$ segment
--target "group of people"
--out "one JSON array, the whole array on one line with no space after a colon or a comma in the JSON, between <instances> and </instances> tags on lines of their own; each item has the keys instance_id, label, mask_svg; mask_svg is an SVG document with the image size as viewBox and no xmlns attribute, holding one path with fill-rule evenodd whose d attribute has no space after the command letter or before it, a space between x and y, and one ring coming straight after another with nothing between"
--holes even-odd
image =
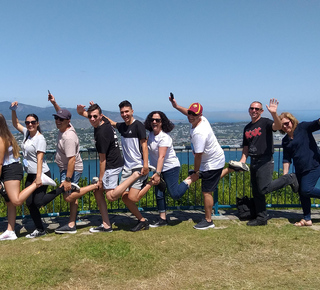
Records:
<instances>
[{"instance_id":1,"label":"group of people","mask_svg":"<svg viewBox=\"0 0 320 290\"><path fill-rule=\"evenodd\" d=\"M13 126L25 136L21 145L24 169L27 174L25 189L20 192L20 182L24 176L19 156L19 146L9 130L4 117L0 113L0 192L5 199L8 209L8 229L0 235L0 240L13 240L17 238L14 229L16 214L16 207L26 202L36 229L25 237L33 238L45 235L46 231L42 223L39 209L61 194L70 205L70 213L69 222L56 229L56 233L76 233L76 221L78 204L77 199L93 190L102 219L102 224L96 227L90 228L90 232L112 232L112 226L109 219L106 200L115 201L121 197L126 206L137 219L137 224L130 230L134 232L167 225L165 195L166 191L174 199L180 199L192 184L200 178L204 200L205 218L193 227L202 230L214 227L212 219L213 198L212 194L221 178L233 171L248 171L247 158L251 160L250 168L251 180L256 216L246 224L250 226L267 225L267 216L265 195L290 184L294 192L299 192L304 218L294 225L299 226L312 226L310 197L320 197L320 190L315 187L320 175L320 152L311 133L320 129L320 120L299 123L290 113L277 114L278 101L272 98L267 108L274 120L262 117L263 109L262 103L255 101L249 105L249 114L252 120L244 127L242 156L239 162L231 161L226 169L224 152L217 140L208 120L203 115L203 106L198 103L193 103L187 108L179 105L171 93L169 99L173 107L186 116L190 124L190 134L192 149L194 156L194 169L189 172L189 176L179 184L180 163L173 148L172 140L168 133L175 127L162 111L153 111L147 117L144 124L134 118L132 104L128 101L124 101L119 104L120 114L124 122L115 122L103 114L99 105L92 102L86 111L85 105L77 105L78 114L88 119L94 130L94 137L96 149L99 155L99 176L93 179L90 185L80 188L78 184L84 166L79 151L79 140L75 130L71 123L71 113L58 105L54 96L49 93L48 99L57 111L53 114L58 132L55 161L60 169L60 187L50 192L46 192L48 185L57 185L51 178L49 167L44 158L46 150L46 142L41 132L38 117L34 114L27 115L24 126L19 123L16 113L17 101L11 104ZM143 217L136 204L148 191L154 185L159 215L159 219L151 224ZM282 142L284 156L283 161L284 175L272 181L273 165L273 133L276 129L286 134ZM120 150L120 146L115 129L121 134L122 155ZM295 167L295 173L288 173L292 160ZM153 173L148 182L149 171ZM147 138L146 129L150 132ZM120 172L121 179L118 185Z\"/></svg>"}]
</instances>

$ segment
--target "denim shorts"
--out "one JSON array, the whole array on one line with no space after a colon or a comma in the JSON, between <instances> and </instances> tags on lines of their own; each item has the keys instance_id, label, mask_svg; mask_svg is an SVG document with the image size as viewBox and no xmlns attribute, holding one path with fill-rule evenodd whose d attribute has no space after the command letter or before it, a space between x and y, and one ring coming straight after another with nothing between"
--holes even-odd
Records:
<instances>
[{"instance_id":1,"label":"denim shorts","mask_svg":"<svg viewBox=\"0 0 320 290\"><path fill-rule=\"evenodd\" d=\"M74 183L78 184L79 181L81 176L82 172L76 171L75 170L71 178L71 182ZM60 172L60 176L61 184L64 180L65 181L67 170L64 170Z\"/></svg>"}]
</instances>

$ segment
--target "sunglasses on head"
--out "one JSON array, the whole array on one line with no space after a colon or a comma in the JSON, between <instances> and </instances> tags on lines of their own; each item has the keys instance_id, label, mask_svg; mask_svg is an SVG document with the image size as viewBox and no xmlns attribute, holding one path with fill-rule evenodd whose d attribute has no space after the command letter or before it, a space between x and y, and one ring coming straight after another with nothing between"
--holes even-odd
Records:
<instances>
[{"instance_id":1,"label":"sunglasses on head","mask_svg":"<svg viewBox=\"0 0 320 290\"><path fill-rule=\"evenodd\" d=\"M38 122L34 120L32 121L25 121L25 124L28 126L30 124L34 125Z\"/></svg>"},{"instance_id":2,"label":"sunglasses on head","mask_svg":"<svg viewBox=\"0 0 320 290\"><path fill-rule=\"evenodd\" d=\"M88 118L91 119L93 117L95 119L99 118L98 117L98 115L90 115L89 113Z\"/></svg>"},{"instance_id":3,"label":"sunglasses on head","mask_svg":"<svg viewBox=\"0 0 320 290\"><path fill-rule=\"evenodd\" d=\"M263 110L260 108L252 107L250 107L250 110L255 111L253 110L258 111Z\"/></svg>"},{"instance_id":4,"label":"sunglasses on head","mask_svg":"<svg viewBox=\"0 0 320 290\"><path fill-rule=\"evenodd\" d=\"M289 126L290 122L289 120L288 122L282 123L282 126L286 126L285 127Z\"/></svg>"},{"instance_id":5,"label":"sunglasses on head","mask_svg":"<svg viewBox=\"0 0 320 290\"><path fill-rule=\"evenodd\" d=\"M161 122L161 119L159 118L153 118L152 117L151 122L152 122L156 121L154 122L159 123Z\"/></svg>"},{"instance_id":6,"label":"sunglasses on head","mask_svg":"<svg viewBox=\"0 0 320 290\"><path fill-rule=\"evenodd\" d=\"M197 116L199 116L197 114L192 111L188 111L188 115Z\"/></svg>"},{"instance_id":7,"label":"sunglasses on head","mask_svg":"<svg viewBox=\"0 0 320 290\"><path fill-rule=\"evenodd\" d=\"M65 120L66 120L66 119L61 118L57 116L54 116L54 119L57 120L61 121L61 122Z\"/></svg>"}]
</instances>

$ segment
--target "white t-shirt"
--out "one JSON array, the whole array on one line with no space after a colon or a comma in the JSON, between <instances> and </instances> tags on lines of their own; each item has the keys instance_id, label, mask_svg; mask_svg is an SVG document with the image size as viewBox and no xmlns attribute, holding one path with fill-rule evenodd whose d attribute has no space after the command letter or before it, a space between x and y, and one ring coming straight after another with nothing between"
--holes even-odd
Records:
<instances>
[{"instance_id":1,"label":"white t-shirt","mask_svg":"<svg viewBox=\"0 0 320 290\"><path fill-rule=\"evenodd\" d=\"M46 141L43 135L38 132L35 136L31 138L29 135L28 139L24 142L26 138L28 130L25 128L23 128L23 132L24 136L21 148L23 152L24 162L24 168L26 172L32 174L36 174L37 172L37 152L41 152L45 153L46 151ZM45 160L43 160L42 168L42 172L45 173L49 171L49 168Z\"/></svg>"},{"instance_id":2,"label":"white t-shirt","mask_svg":"<svg viewBox=\"0 0 320 290\"><path fill-rule=\"evenodd\" d=\"M212 129L210 124L206 118L202 116L201 121L195 128L190 129L191 144L193 153L203 153L202 155L201 164L199 170L204 171L214 170L223 168L225 164L225 157L224 152L217 140Z\"/></svg>"},{"instance_id":3,"label":"white t-shirt","mask_svg":"<svg viewBox=\"0 0 320 290\"><path fill-rule=\"evenodd\" d=\"M13 148L14 147L10 146L9 145L7 154L5 154L3 162L3 166L4 166L17 162L21 161L20 160L19 158L15 158L13 155Z\"/></svg>"},{"instance_id":4,"label":"white t-shirt","mask_svg":"<svg viewBox=\"0 0 320 290\"><path fill-rule=\"evenodd\" d=\"M157 135L155 136L153 132L150 132L148 140L149 157L151 165L156 167L157 165L159 154L159 147L167 147L167 149L162 170L162 172L164 172L175 167L180 167L180 163L179 160L176 155L172 145L172 138L166 133L162 131Z\"/></svg>"}]
</instances>

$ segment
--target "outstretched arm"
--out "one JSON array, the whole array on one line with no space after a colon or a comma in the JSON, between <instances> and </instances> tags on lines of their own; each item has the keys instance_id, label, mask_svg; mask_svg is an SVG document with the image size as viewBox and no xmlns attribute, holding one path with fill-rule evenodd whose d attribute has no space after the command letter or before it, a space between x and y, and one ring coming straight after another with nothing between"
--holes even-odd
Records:
<instances>
[{"instance_id":1,"label":"outstretched arm","mask_svg":"<svg viewBox=\"0 0 320 290\"><path fill-rule=\"evenodd\" d=\"M54 107L57 113L59 110L61 110L61 107L57 104L53 95L52 94L48 94L48 101L50 101Z\"/></svg>"},{"instance_id":2,"label":"outstretched arm","mask_svg":"<svg viewBox=\"0 0 320 290\"><path fill-rule=\"evenodd\" d=\"M269 107L267 104L266 106L271 115L272 115L274 122L272 126L273 131L280 130L282 127L281 121L277 113L277 109L279 102L278 103L277 99L270 99Z\"/></svg>"},{"instance_id":3,"label":"outstretched arm","mask_svg":"<svg viewBox=\"0 0 320 290\"><path fill-rule=\"evenodd\" d=\"M174 108L181 112L183 114L187 116L188 114L188 109L181 106L177 104L176 99L174 98L169 97L169 101L170 101L173 107Z\"/></svg>"},{"instance_id":4,"label":"outstretched arm","mask_svg":"<svg viewBox=\"0 0 320 290\"><path fill-rule=\"evenodd\" d=\"M12 123L13 125L19 132L23 133L23 129L24 127L20 124L16 114L16 110L12 110ZM18 102L16 101L11 103L11 107L18 106Z\"/></svg>"}]
</instances>

